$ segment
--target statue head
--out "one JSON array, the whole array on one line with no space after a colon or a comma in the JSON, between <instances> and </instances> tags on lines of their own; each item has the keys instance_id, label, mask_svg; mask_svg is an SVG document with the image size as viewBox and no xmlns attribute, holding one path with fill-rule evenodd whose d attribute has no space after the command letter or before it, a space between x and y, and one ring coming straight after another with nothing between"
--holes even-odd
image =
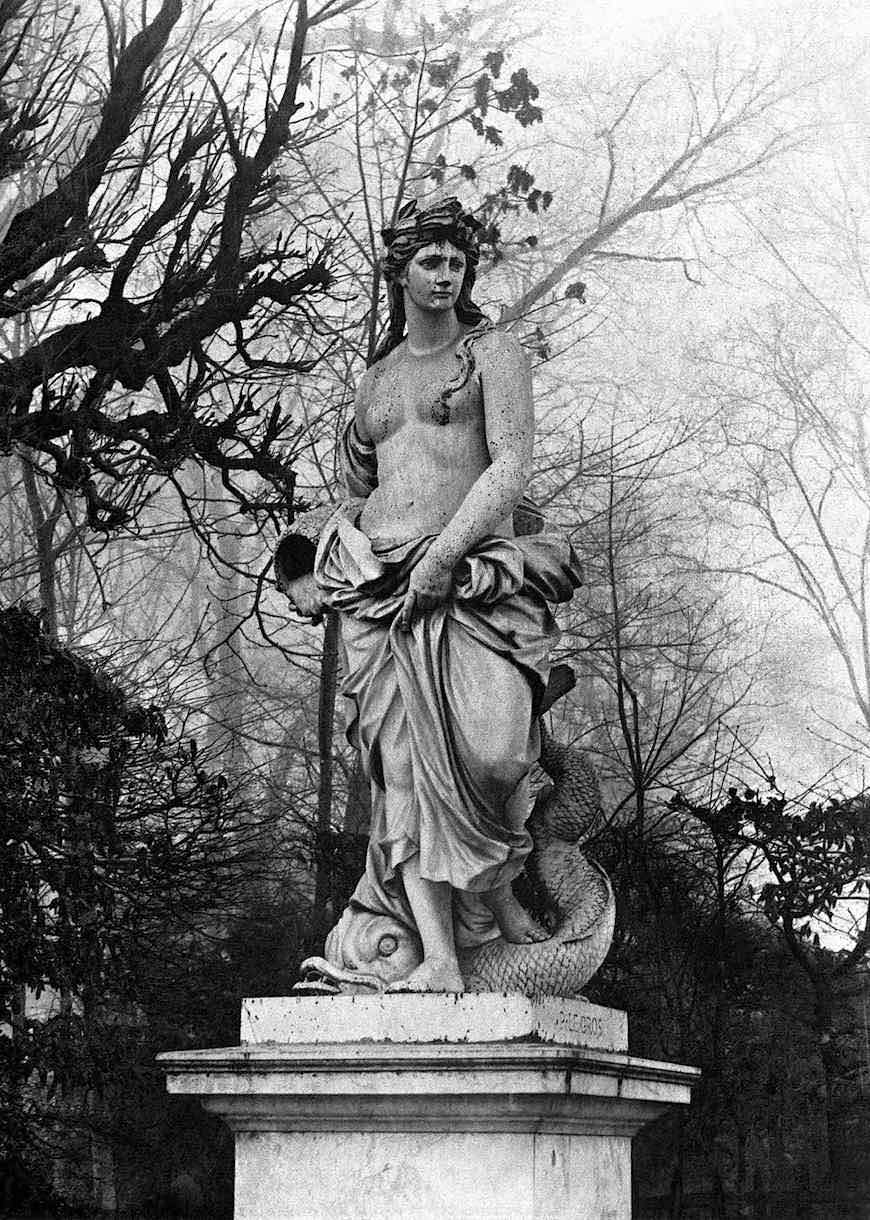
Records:
<instances>
[{"instance_id":1,"label":"statue head","mask_svg":"<svg viewBox=\"0 0 870 1220\"><path fill-rule=\"evenodd\" d=\"M427 208L420 209L412 199L402 207L393 226L387 227L382 233L385 249L381 265L388 287L390 314L389 328L373 359L379 360L400 343L405 332L405 311L403 290L399 277L414 255L426 246L448 241L465 255L466 265L462 288L454 310L459 320L465 325L476 326L486 318L471 296L479 260L479 233L483 226L474 216L464 210L456 198L450 196Z\"/></svg>"}]
</instances>

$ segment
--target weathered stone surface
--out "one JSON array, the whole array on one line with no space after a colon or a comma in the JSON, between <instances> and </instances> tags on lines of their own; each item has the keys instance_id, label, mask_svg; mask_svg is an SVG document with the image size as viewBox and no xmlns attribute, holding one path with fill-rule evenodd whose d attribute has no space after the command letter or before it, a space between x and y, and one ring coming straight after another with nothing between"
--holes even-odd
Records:
<instances>
[{"instance_id":1,"label":"weathered stone surface","mask_svg":"<svg viewBox=\"0 0 870 1220\"><path fill-rule=\"evenodd\" d=\"M382 1220L390 1216L408 1220L509 1220L626 1220L630 1217L629 1138L605 1137L580 1143L576 1138L546 1134L395 1135L385 1137L379 1133L332 1134L310 1133L295 1135L292 1156L288 1156L285 1134L259 1134L240 1141L237 1162L238 1203L234 1220L327 1220ZM314 1175L320 1188L314 1199L306 1175ZM359 1178L350 1179L348 1165L359 1168Z\"/></svg>"},{"instance_id":2,"label":"weathered stone surface","mask_svg":"<svg viewBox=\"0 0 870 1220\"><path fill-rule=\"evenodd\" d=\"M581 1001L549 997L531 998L516 994L478 993L474 994L431 994L422 1005L418 996L398 994L377 996L271 997L246 999L242 1003L240 1039L242 1043L341 1043L363 1041L414 1043L447 1042L503 1042L522 1039L616 1051L627 1050L628 1040L626 1013Z\"/></svg>"},{"instance_id":3,"label":"weathered stone surface","mask_svg":"<svg viewBox=\"0 0 870 1220\"><path fill-rule=\"evenodd\" d=\"M640 1126L671 1105L686 1104L699 1073L693 1068L646 1061L616 1050L572 1043L571 1025L580 1021L578 1041L596 1036L583 1033L581 1017L604 1022L605 1040L625 1044L625 1014L577 1002L531 1001L519 995L415 995L271 998L246 1001L242 1019L243 1045L226 1049L176 1052L160 1056L171 1093L194 1096L231 1126L236 1138L236 1220L324 1220L335 1217L373 1217L547 1220L630 1220L630 1140Z\"/></svg>"}]
</instances>

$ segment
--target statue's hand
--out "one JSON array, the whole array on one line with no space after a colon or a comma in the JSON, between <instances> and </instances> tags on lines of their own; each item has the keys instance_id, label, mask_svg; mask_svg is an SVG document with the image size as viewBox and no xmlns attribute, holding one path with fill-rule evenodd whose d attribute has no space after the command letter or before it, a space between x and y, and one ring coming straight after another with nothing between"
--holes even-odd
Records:
<instances>
[{"instance_id":1,"label":"statue's hand","mask_svg":"<svg viewBox=\"0 0 870 1220\"><path fill-rule=\"evenodd\" d=\"M290 601L294 610L302 616L310 619L314 623L320 622L327 603L312 574L308 573L291 581L283 583L280 586Z\"/></svg>"},{"instance_id":2,"label":"statue's hand","mask_svg":"<svg viewBox=\"0 0 870 1220\"><path fill-rule=\"evenodd\" d=\"M431 548L415 566L410 575L408 589L399 616L399 624L402 630L409 631L414 614L419 611L424 612L432 609L446 601L450 594L453 578L452 567L440 560Z\"/></svg>"}]
</instances>

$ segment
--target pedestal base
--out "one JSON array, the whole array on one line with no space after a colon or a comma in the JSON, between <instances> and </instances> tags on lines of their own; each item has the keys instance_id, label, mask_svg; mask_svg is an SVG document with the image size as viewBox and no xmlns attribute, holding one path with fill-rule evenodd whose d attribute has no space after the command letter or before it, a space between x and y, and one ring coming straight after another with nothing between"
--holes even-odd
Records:
<instances>
[{"instance_id":1,"label":"pedestal base","mask_svg":"<svg viewBox=\"0 0 870 1220\"><path fill-rule=\"evenodd\" d=\"M625 1015L578 1001L470 994L308 998L245 1001L241 1047L160 1055L170 1092L195 1096L229 1123L236 1136L235 1220L286 1220L371 1217L532 1220L630 1220L630 1141L639 1127L671 1104L687 1104L698 1070L628 1057Z\"/></svg>"}]
</instances>

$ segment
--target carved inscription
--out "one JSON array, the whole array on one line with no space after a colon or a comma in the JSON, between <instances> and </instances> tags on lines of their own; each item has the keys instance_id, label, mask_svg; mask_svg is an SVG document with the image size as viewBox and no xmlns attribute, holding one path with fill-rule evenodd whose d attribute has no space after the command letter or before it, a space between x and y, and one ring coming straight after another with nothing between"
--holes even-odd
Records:
<instances>
[{"instance_id":1,"label":"carved inscription","mask_svg":"<svg viewBox=\"0 0 870 1220\"><path fill-rule=\"evenodd\" d=\"M579 1020L579 1033L582 1035L588 1035L598 1037L603 1037L605 1030L603 1018L583 1014Z\"/></svg>"}]
</instances>

